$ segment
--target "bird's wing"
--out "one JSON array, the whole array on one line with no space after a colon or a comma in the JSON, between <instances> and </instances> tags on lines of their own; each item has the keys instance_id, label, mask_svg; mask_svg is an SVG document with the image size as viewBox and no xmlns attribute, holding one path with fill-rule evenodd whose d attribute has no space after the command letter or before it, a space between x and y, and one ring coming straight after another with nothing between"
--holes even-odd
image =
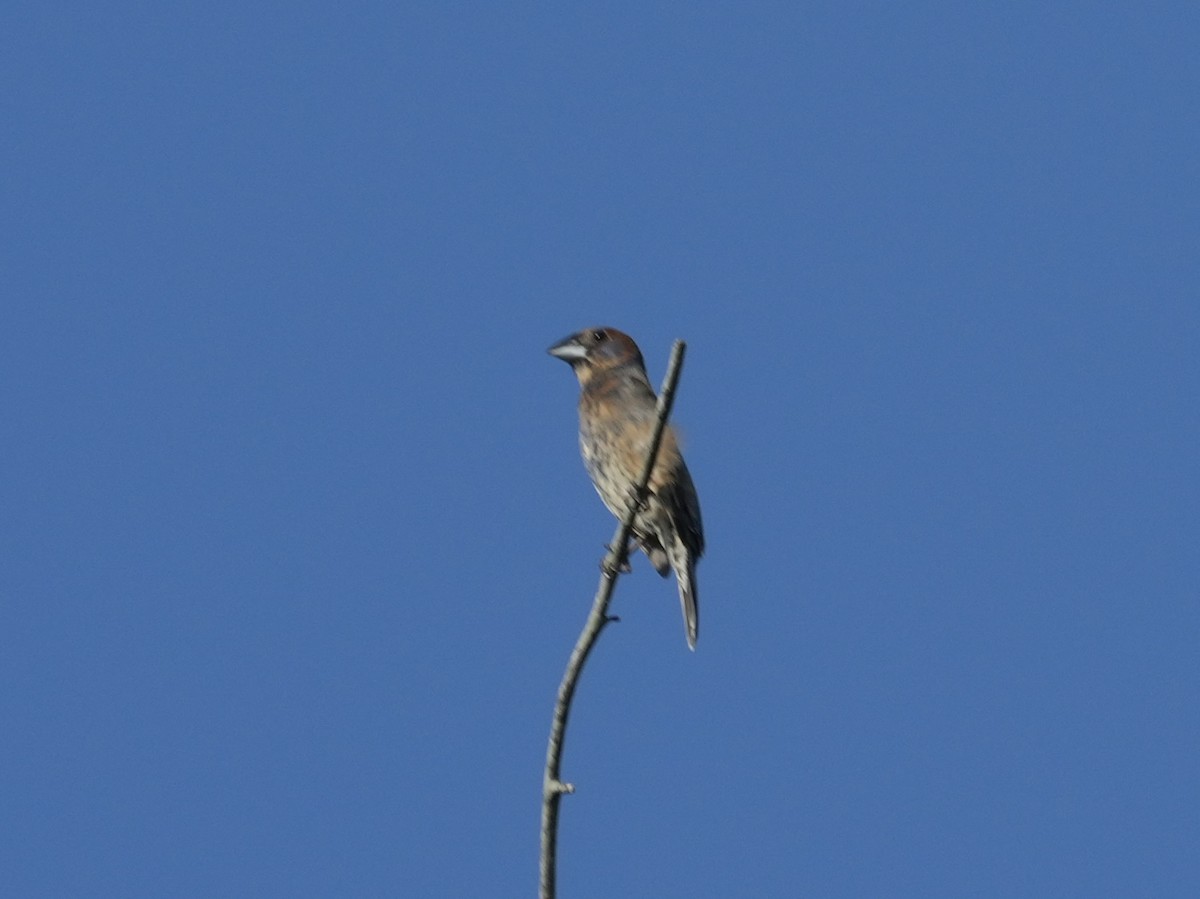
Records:
<instances>
[{"instance_id":1,"label":"bird's wing","mask_svg":"<svg viewBox=\"0 0 1200 899\"><path fill-rule=\"evenodd\" d=\"M700 507L697 494L688 469L681 459L674 478L659 488L659 494L670 511L678 534L688 548L697 558L703 555L705 545Z\"/></svg>"}]
</instances>

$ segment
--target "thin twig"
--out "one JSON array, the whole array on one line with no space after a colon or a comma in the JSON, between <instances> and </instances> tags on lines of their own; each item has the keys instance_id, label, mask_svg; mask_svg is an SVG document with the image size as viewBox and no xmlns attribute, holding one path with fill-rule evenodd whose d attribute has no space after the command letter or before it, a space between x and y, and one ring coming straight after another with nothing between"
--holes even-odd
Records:
<instances>
[{"instance_id":1,"label":"thin twig","mask_svg":"<svg viewBox=\"0 0 1200 899\"><path fill-rule=\"evenodd\" d=\"M555 899L558 814L562 794L574 792L574 786L561 780L559 775L566 728L574 693L583 668L604 627L610 620L608 609L618 576L626 562L633 521L648 495L648 485L671 409L686 347L683 341L677 340L673 345L668 367L657 401L657 417L646 459L634 493L601 565L602 573L589 616L571 654L558 691L549 738L544 775L541 827L540 880L539 899Z\"/></svg>"}]
</instances>

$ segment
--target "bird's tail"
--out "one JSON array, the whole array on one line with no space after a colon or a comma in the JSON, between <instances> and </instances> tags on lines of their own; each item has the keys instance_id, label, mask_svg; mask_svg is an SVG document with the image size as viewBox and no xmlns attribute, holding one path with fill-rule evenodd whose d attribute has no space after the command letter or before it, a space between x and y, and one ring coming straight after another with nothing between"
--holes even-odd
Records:
<instances>
[{"instance_id":1,"label":"bird's tail","mask_svg":"<svg viewBox=\"0 0 1200 899\"><path fill-rule=\"evenodd\" d=\"M676 575L688 646L694 652L698 636L698 602L695 575L695 561L691 553L682 549L672 561Z\"/></svg>"}]
</instances>

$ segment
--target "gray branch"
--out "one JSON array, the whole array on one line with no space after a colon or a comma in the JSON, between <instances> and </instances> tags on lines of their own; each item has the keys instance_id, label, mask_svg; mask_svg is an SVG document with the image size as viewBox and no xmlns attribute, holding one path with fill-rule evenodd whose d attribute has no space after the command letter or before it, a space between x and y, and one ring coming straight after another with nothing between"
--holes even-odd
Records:
<instances>
[{"instance_id":1,"label":"gray branch","mask_svg":"<svg viewBox=\"0 0 1200 899\"><path fill-rule=\"evenodd\" d=\"M559 687L550 730L544 774L541 826L540 879L539 899L555 899L558 815L561 796L574 791L574 786L560 780L560 766L567 724L576 687L583 668L602 631L611 619L608 610L617 579L627 561L629 541L635 516L647 499L649 482L670 413L686 347L683 341L677 340L673 345L670 359L657 402L657 419L643 468L630 502L601 565L601 578L588 618L572 652Z\"/></svg>"}]
</instances>

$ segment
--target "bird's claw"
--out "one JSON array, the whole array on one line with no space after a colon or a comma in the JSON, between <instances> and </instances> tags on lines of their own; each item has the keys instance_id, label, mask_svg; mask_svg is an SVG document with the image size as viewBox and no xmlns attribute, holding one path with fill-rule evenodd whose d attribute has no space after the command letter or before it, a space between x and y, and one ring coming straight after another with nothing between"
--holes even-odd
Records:
<instances>
[{"instance_id":1,"label":"bird's claw","mask_svg":"<svg viewBox=\"0 0 1200 899\"><path fill-rule=\"evenodd\" d=\"M629 561L629 557L632 553L633 549L632 543L630 543L616 571L623 574L627 573L631 573L632 569ZM611 545L605 545L606 553L600 564L601 569L606 572L610 570L609 561L609 557L615 551Z\"/></svg>"}]
</instances>

